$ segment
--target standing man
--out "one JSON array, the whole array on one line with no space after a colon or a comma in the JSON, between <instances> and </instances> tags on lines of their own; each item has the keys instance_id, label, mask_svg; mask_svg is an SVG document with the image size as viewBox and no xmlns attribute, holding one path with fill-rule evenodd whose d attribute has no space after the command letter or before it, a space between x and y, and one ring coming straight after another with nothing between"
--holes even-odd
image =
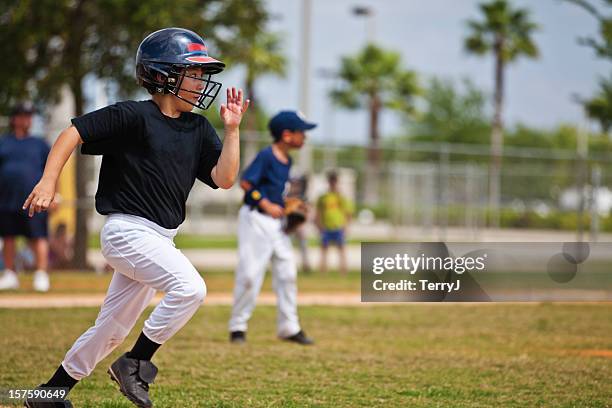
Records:
<instances>
[{"instance_id":1,"label":"standing man","mask_svg":"<svg viewBox=\"0 0 612 408\"><path fill-rule=\"evenodd\" d=\"M283 223L284 211L284 193L292 162L289 151L303 147L306 131L314 128L316 124L308 122L294 111L281 111L269 121L269 129L274 140L271 146L264 148L244 172L240 184L241 188L245 191L244 204L239 211L238 230L238 247L239 259L235 277L234 299L232 313L229 323L230 339L231 343L244 343L246 339L247 323L250 318L263 281L268 263L272 260L273 285L277 295L277 334L279 338L305 345L314 343L301 329L297 313L297 270L290 238L285 231Z\"/></svg>"},{"instance_id":2,"label":"standing man","mask_svg":"<svg viewBox=\"0 0 612 408\"><path fill-rule=\"evenodd\" d=\"M29 133L32 123L33 107L29 104L23 103L15 106L10 115L10 132L0 139L0 235L3 240L3 256L5 267L4 272L0 279L0 290L18 289L19 283L15 269L16 244L15 237L24 236L28 240L35 258L35 269L33 286L36 291L45 292L49 290L48 261L48 217L46 213L37 214L30 219L21 208L24 200L42 176L48 153L50 149L48 145L42 138L34 137Z\"/></svg>"},{"instance_id":3,"label":"standing man","mask_svg":"<svg viewBox=\"0 0 612 408\"><path fill-rule=\"evenodd\" d=\"M331 243L335 244L338 249L340 257L340 270L343 275L347 275L347 263L345 247L345 239L346 229L351 219L353 208L352 202L342 195L338 189L338 176L336 172L330 171L327 176L329 191L318 198L315 222L321 234L321 257L320 272L326 272L327 268L327 249Z\"/></svg>"}]
</instances>

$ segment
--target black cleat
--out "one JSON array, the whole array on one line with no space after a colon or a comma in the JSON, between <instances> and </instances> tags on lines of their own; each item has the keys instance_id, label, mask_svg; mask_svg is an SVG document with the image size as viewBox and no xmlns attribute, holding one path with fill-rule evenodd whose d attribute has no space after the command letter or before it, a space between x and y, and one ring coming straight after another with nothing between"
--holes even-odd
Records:
<instances>
[{"instance_id":1,"label":"black cleat","mask_svg":"<svg viewBox=\"0 0 612 408\"><path fill-rule=\"evenodd\" d=\"M246 343L246 332L242 331L232 331L234 332L230 332L230 343L237 344L242 344Z\"/></svg>"},{"instance_id":2,"label":"black cleat","mask_svg":"<svg viewBox=\"0 0 612 408\"><path fill-rule=\"evenodd\" d=\"M303 330L300 330L299 332L294 335L287 337L282 337L283 340L294 342L303 345L310 345L314 344L314 342L311 338L307 337Z\"/></svg>"},{"instance_id":3,"label":"black cleat","mask_svg":"<svg viewBox=\"0 0 612 408\"><path fill-rule=\"evenodd\" d=\"M31 408L73 408L73 406L69 400L65 400L60 402L37 401L33 401L26 399L24 403L24 407Z\"/></svg>"},{"instance_id":4,"label":"black cleat","mask_svg":"<svg viewBox=\"0 0 612 408\"><path fill-rule=\"evenodd\" d=\"M30 398L27 398L24 402L24 407L31 408L73 408L73 406L69 400L55 401L54 402L50 401L34 401ZM35 388L37 389L41 389L45 388L45 384L42 384Z\"/></svg>"},{"instance_id":5,"label":"black cleat","mask_svg":"<svg viewBox=\"0 0 612 408\"><path fill-rule=\"evenodd\" d=\"M127 352L117 360L109 367L108 372L112 380L118 383L121 391L130 401L140 408L149 408L153 406L148 394L149 388L149 384L153 383L158 371L157 367L150 361L133 359L128 357Z\"/></svg>"}]
</instances>

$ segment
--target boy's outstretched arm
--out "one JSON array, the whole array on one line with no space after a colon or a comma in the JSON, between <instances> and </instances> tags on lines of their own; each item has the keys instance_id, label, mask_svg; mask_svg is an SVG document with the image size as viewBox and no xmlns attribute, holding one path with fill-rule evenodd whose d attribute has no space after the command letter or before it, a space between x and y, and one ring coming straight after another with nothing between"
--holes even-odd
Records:
<instances>
[{"instance_id":1,"label":"boy's outstretched arm","mask_svg":"<svg viewBox=\"0 0 612 408\"><path fill-rule=\"evenodd\" d=\"M243 92L234 88L227 88L227 100L226 104L222 104L220 114L224 123L225 133L223 146L221 154L217 163L211 172L211 176L216 185L225 189L229 189L234 183L239 170L239 126L243 115L248 108L250 102L248 99L243 104Z\"/></svg>"},{"instance_id":2,"label":"boy's outstretched arm","mask_svg":"<svg viewBox=\"0 0 612 408\"><path fill-rule=\"evenodd\" d=\"M61 132L52 147L48 156L42 177L36 185L25 201L22 208L25 210L29 208L28 213L31 218L36 213L47 210L53 201L59 176L63 167L74 150L77 146L83 143L79 133L73 125Z\"/></svg>"}]
</instances>

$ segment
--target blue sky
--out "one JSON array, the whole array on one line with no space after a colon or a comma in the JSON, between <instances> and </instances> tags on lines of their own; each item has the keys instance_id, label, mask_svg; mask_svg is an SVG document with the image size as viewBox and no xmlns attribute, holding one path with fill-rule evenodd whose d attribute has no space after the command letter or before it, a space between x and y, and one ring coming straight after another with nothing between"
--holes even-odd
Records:
<instances>
[{"instance_id":1,"label":"blue sky","mask_svg":"<svg viewBox=\"0 0 612 408\"><path fill-rule=\"evenodd\" d=\"M470 78L481 89L491 93L493 86L493 69L492 58L479 58L467 55L463 50L463 39L466 33L465 20L479 16L476 0L359 0L312 0L312 15L309 117L322 125L311 133L315 141L328 140L330 133L336 143L364 143L367 139L368 120L366 111L348 112L330 108L326 94L331 82L316 76L320 68L337 69L341 56L355 54L367 41L366 21L351 14L352 6L365 4L375 10L375 40L381 46L400 52L404 66L416 70L424 81L433 76L452 79ZM514 5L528 8L541 28L534 37L542 53L538 60L520 60L507 71L505 120L509 124L523 123L540 128L553 127L561 123L572 123L584 126L586 122L581 107L572 100L572 95L590 96L595 90L598 77L610 73L610 63L596 58L592 50L577 43L577 37L596 33L597 25L594 19L580 8L557 0L513 0ZM286 78L263 77L256 87L261 102L269 112L299 106L300 67L303 55L300 44L301 26L301 0L266 0L269 10L275 17L270 24L270 30L282 33L284 51L290 62ZM384 114L382 126L383 136L402 132L400 121L392 114ZM231 69L220 76L225 86L241 85L242 72L238 69Z\"/></svg>"}]
</instances>

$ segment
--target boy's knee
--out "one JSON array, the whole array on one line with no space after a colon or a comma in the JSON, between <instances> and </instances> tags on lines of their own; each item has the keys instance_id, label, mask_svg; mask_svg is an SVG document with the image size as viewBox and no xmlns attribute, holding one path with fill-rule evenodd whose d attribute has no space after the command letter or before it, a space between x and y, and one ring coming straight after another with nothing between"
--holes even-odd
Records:
<instances>
[{"instance_id":1,"label":"boy's knee","mask_svg":"<svg viewBox=\"0 0 612 408\"><path fill-rule=\"evenodd\" d=\"M205 283L203 279L199 278L194 280L188 284L183 287L180 293L180 296L191 302L199 304L203 303L207 293L207 288Z\"/></svg>"}]
</instances>

